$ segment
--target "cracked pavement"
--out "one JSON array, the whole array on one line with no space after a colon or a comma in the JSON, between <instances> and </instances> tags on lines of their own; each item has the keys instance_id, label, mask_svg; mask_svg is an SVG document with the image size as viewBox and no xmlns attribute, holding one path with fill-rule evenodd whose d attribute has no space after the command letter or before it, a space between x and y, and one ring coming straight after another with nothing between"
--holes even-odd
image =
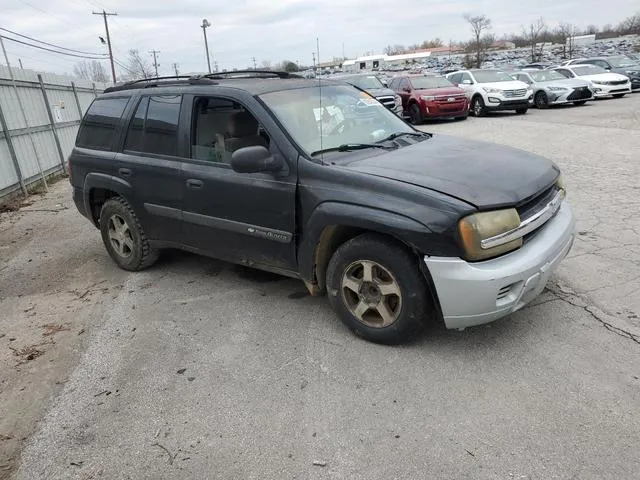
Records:
<instances>
[{"instance_id":1,"label":"cracked pavement","mask_svg":"<svg viewBox=\"0 0 640 480\"><path fill-rule=\"evenodd\" d=\"M638 341L640 226L637 213L640 146L639 94L621 100L601 101L582 107L529 112L526 116L499 115L462 122L425 125L423 129L508 144L548 156L562 167L580 232L570 255L561 265L548 289L528 306L504 320L460 332L431 327L417 341L398 347L373 346L351 335L334 316L325 298L309 298L300 282L178 252L167 252L156 267L134 275L118 270L108 258L96 230L72 210L16 214L10 225L0 221L0 239L18 239L2 255L0 270L0 334L0 350L14 334L20 344L41 337L41 325L49 321L72 323L69 330L56 334L56 344L15 372L13 362L0 365L0 434L29 437L13 452L13 479L364 479L633 479L640 469L640 347ZM53 201L72 206L67 183L52 188ZM26 409L27 399L47 397L30 410ZM44 233L23 237L27 228ZM63 362L65 348L75 353Z\"/></svg>"}]
</instances>

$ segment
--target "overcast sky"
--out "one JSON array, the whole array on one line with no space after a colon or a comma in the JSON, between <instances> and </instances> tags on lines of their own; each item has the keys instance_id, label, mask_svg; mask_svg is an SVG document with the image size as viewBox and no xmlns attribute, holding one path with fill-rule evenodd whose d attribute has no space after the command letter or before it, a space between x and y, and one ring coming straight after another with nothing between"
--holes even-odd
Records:
<instances>
[{"instance_id":1,"label":"overcast sky","mask_svg":"<svg viewBox=\"0 0 640 480\"><path fill-rule=\"evenodd\" d=\"M310 65L318 36L320 40L320 56L323 61L342 55L343 45L346 56L351 57L371 51L379 54L387 44L410 44L437 37L445 40L467 40L470 36L468 26L462 17L466 13L487 15L493 22L493 32L499 37L508 32L520 32L522 26L541 16L550 26L566 20L582 27L592 24L616 23L640 10L639 0L539 0L527 2L512 0L202 0L0 0L0 26L48 42L85 51L106 52L106 47L99 42L98 36L105 36L102 17L91 15L92 9L117 12L118 16L109 18L115 57L125 64L128 50L134 47L150 59L149 49L159 50L160 73L168 74L174 61L182 72L205 71L206 67L201 22L206 17L212 25L207 31L213 61L217 61L221 69L242 68L252 65L252 56L259 64L265 60L277 62L287 59ZM77 59L44 52L5 41L11 63L21 58L25 67L62 73L71 71Z\"/></svg>"}]
</instances>

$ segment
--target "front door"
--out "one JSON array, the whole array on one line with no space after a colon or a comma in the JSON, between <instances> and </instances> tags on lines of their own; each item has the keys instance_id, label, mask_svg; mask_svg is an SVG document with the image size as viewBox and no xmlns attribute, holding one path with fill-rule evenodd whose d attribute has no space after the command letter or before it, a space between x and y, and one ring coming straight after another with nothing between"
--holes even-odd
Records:
<instances>
[{"instance_id":1,"label":"front door","mask_svg":"<svg viewBox=\"0 0 640 480\"><path fill-rule=\"evenodd\" d=\"M286 141L264 109L253 97L238 98L231 94L227 96L185 96L190 106L191 128L189 132L190 144L190 158L183 161L183 242L188 248L237 263L296 271L295 228L296 158L276 143ZM237 149L256 145L266 146L273 155L281 155L286 166L278 173L236 173L230 166L231 154Z\"/></svg>"}]
</instances>

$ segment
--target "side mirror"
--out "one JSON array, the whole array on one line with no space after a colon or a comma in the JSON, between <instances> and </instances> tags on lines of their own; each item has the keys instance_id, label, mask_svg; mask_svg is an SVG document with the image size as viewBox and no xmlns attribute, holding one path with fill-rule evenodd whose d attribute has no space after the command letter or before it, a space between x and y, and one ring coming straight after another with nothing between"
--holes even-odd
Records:
<instances>
[{"instance_id":1,"label":"side mirror","mask_svg":"<svg viewBox=\"0 0 640 480\"><path fill-rule=\"evenodd\" d=\"M381 80L381 82L383 85L384 86L388 88L388 82L385 80Z\"/></svg>"},{"instance_id":2,"label":"side mirror","mask_svg":"<svg viewBox=\"0 0 640 480\"><path fill-rule=\"evenodd\" d=\"M276 172L282 170L283 162L281 158L272 156L268 149L263 146L251 146L237 149L232 155L230 164L233 170L239 173Z\"/></svg>"},{"instance_id":3,"label":"side mirror","mask_svg":"<svg viewBox=\"0 0 640 480\"><path fill-rule=\"evenodd\" d=\"M467 85L471 85L472 83L472 81L468 79L464 79L462 82L462 84Z\"/></svg>"}]
</instances>

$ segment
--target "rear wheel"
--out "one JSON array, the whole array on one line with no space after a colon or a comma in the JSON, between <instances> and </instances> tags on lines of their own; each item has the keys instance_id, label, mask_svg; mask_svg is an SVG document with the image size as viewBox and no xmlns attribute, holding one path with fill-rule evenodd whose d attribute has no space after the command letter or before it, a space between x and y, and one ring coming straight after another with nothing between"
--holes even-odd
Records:
<instances>
[{"instance_id":1,"label":"rear wheel","mask_svg":"<svg viewBox=\"0 0 640 480\"><path fill-rule=\"evenodd\" d=\"M534 100L534 102L537 108L543 109L548 108L549 104L549 102L548 97L544 91L540 91L535 95Z\"/></svg>"},{"instance_id":2,"label":"rear wheel","mask_svg":"<svg viewBox=\"0 0 640 480\"><path fill-rule=\"evenodd\" d=\"M615 98L621 98L625 96L626 94L627 93L623 93L619 94L613 94L612 96Z\"/></svg>"},{"instance_id":3,"label":"rear wheel","mask_svg":"<svg viewBox=\"0 0 640 480\"><path fill-rule=\"evenodd\" d=\"M422 113L418 104L415 103L410 106L410 121L413 125L417 125L421 123L422 123L423 119Z\"/></svg>"},{"instance_id":4,"label":"rear wheel","mask_svg":"<svg viewBox=\"0 0 640 480\"><path fill-rule=\"evenodd\" d=\"M526 114L528 110L528 108L519 108L515 110L516 114Z\"/></svg>"},{"instance_id":5,"label":"rear wheel","mask_svg":"<svg viewBox=\"0 0 640 480\"><path fill-rule=\"evenodd\" d=\"M331 305L346 326L369 341L386 344L395 344L407 340L421 327L425 318L430 311L430 297L425 279L418 266L418 258L389 238L376 234L363 234L341 245L331 259L327 272L327 288Z\"/></svg>"},{"instance_id":6,"label":"rear wheel","mask_svg":"<svg viewBox=\"0 0 640 480\"><path fill-rule=\"evenodd\" d=\"M471 108L471 110L476 117L480 117L485 116L487 112L486 109L484 101L482 97L478 95L472 99Z\"/></svg>"},{"instance_id":7,"label":"rear wheel","mask_svg":"<svg viewBox=\"0 0 640 480\"><path fill-rule=\"evenodd\" d=\"M127 201L120 197L115 197L106 201L102 207L100 215L100 228L103 242L110 256L121 268L131 271L142 270L150 266L157 260L159 251L152 248L138 219Z\"/></svg>"},{"instance_id":8,"label":"rear wheel","mask_svg":"<svg viewBox=\"0 0 640 480\"><path fill-rule=\"evenodd\" d=\"M583 100L584 101L578 101L572 103L577 106L581 106L585 105L587 101Z\"/></svg>"}]
</instances>

